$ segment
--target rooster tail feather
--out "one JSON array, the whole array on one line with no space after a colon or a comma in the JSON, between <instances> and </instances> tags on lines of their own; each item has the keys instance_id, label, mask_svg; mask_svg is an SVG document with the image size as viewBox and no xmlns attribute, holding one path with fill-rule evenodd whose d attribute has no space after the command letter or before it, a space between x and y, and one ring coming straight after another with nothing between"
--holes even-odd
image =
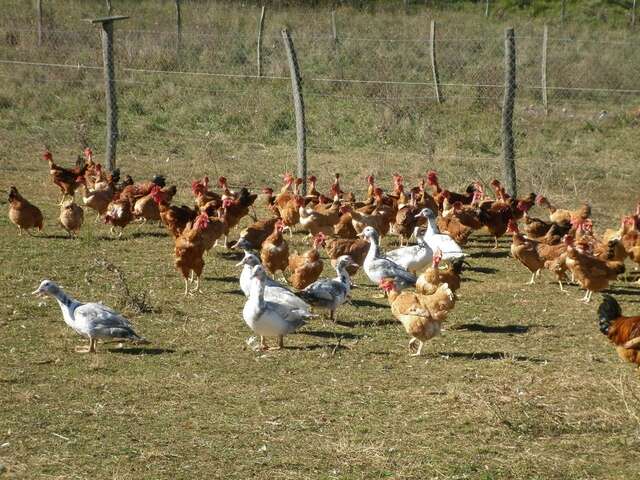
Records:
<instances>
[{"instance_id":1,"label":"rooster tail feather","mask_svg":"<svg viewBox=\"0 0 640 480\"><path fill-rule=\"evenodd\" d=\"M619 304L611 295L603 295L603 300L598 309L599 329L603 334L607 335L612 321L621 316L622 312Z\"/></svg>"}]
</instances>

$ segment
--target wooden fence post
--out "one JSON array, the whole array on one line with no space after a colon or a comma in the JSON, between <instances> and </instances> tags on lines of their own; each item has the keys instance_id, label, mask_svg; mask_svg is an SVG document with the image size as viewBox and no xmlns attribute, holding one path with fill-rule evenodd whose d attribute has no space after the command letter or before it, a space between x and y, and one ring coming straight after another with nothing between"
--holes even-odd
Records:
<instances>
[{"instance_id":1,"label":"wooden fence post","mask_svg":"<svg viewBox=\"0 0 640 480\"><path fill-rule=\"evenodd\" d=\"M297 169L297 176L303 180L302 187L302 196L306 195L307 190L307 186L306 182L307 178L306 139L306 130L304 104L302 90L302 80L300 74L299 66L295 50L292 39L288 31L285 27L281 32L289 63L292 86L292 93L295 112L297 139L297 158L298 162Z\"/></svg>"},{"instance_id":2,"label":"wooden fence post","mask_svg":"<svg viewBox=\"0 0 640 480\"><path fill-rule=\"evenodd\" d=\"M176 46L177 56L178 61L180 61L180 54L182 39L181 11L181 0L175 0L176 14L177 38L177 42Z\"/></svg>"},{"instance_id":3,"label":"wooden fence post","mask_svg":"<svg viewBox=\"0 0 640 480\"><path fill-rule=\"evenodd\" d=\"M337 30L335 14L335 10L332 10L331 13L332 33L332 38L334 46L335 48L337 45L338 41Z\"/></svg>"},{"instance_id":4,"label":"wooden fence post","mask_svg":"<svg viewBox=\"0 0 640 480\"><path fill-rule=\"evenodd\" d=\"M264 26L265 14L265 6L262 6L261 11L259 22L258 36L257 41L257 61L258 77L261 77L263 72L262 67L262 38Z\"/></svg>"},{"instance_id":5,"label":"wooden fence post","mask_svg":"<svg viewBox=\"0 0 640 480\"><path fill-rule=\"evenodd\" d=\"M102 27L101 34L103 54L106 108L106 160L108 170L113 171L116 167L116 148L119 133L117 123L118 117L114 63L113 58L113 25L114 21L127 19L129 16L112 16L90 20L93 24L100 23Z\"/></svg>"},{"instance_id":6,"label":"wooden fence post","mask_svg":"<svg viewBox=\"0 0 640 480\"><path fill-rule=\"evenodd\" d=\"M635 27L636 19L636 0L633 0L632 6L631 9L631 27L633 28Z\"/></svg>"},{"instance_id":7,"label":"wooden fence post","mask_svg":"<svg viewBox=\"0 0 640 480\"><path fill-rule=\"evenodd\" d=\"M489 17L490 7L490 0L485 0L485 17Z\"/></svg>"},{"instance_id":8,"label":"wooden fence post","mask_svg":"<svg viewBox=\"0 0 640 480\"><path fill-rule=\"evenodd\" d=\"M563 23L565 22L566 10L566 0L562 0L561 3L561 22Z\"/></svg>"},{"instance_id":9,"label":"wooden fence post","mask_svg":"<svg viewBox=\"0 0 640 480\"><path fill-rule=\"evenodd\" d=\"M37 38L38 46L41 46L43 42L43 19L42 0L36 0L37 20Z\"/></svg>"},{"instance_id":10,"label":"wooden fence post","mask_svg":"<svg viewBox=\"0 0 640 480\"><path fill-rule=\"evenodd\" d=\"M436 99L437 103L442 103L442 99L440 87L439 75L437 66L436 49L436 38L435 33L436 27L435 20L432 20L430 27L430 53L433 79Z\"/></svg>"},{"instance_id":11,"label":"wooden fence post","mask_svg":"<svg viewBox=\"0 0 640 480\"><path fill-rule=\"evenodd\" d=\"M548 114L548 108L547 75L547 59L548 37L548 27L545 23L543 30L542 52L541 69L541 80L542 98L545 111L545 114Z\"/></svg>"},{"instance_id":12,"label":"wooden fence post","mask_svg":"<svg viewBox=\"0 0 640 480\"><path fill-rule=\"evenodd\" d=\"M517 196L516 176L514 146L513 123L513 118L516 89L516 52L515 35L513 27L505 29L505 86L502 114L502 140L505 182L507 186L508 193L513 197Z\"/></svg>"}]
</instances>

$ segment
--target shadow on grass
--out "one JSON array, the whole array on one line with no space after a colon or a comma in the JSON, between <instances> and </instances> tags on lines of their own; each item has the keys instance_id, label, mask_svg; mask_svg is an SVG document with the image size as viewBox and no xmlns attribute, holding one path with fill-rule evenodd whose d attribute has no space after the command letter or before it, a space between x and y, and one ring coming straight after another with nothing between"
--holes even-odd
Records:
<instances>
[{"instance_id":1,"label":"shadow on grass","mask_svg":"<svg viewBox=\"0 0 640 480\"><path fill-rule=\"evenodd\" d=\"M523 334L529 331L530 327L522 325L515 325L493 326L485 325L474 323L465 324L459 325L452 327L452 330L465 330L475 332L490 333L513 334Z\"/></svg>"},{"instance_id":2,"label":"shadow on grass","mask_svg":"<svg viewBox=\"0 0 640 480\"><path fill-rule=\"evenodd\" d=\"M118 348L108 349L109 353L113 353L131 355L154 355L171 354L176 352L172 349L154 348L130 347L125 347L123 348Z\"/></svg>"},{"instance_id":3,"label":"shadow on grass","mask_svg":"<svg viewBox=\"0 0 640 480\"><path fill-rule=\"evenodd\" d=\"M204 280L208 281L212 281L228 283L235 283L239 282L239 277L230 276L218 277L206 276L205 275Z\"/></svg>"},{"instance_id":4,"label":"shadow on grass","mask_svg":"<svg viewBox=\"0 0 640 480\"><path fill-rule=\"evenodd\" d=\"M311 345L293 346L286 346L285 344L284 350L309 351L327 349L331 349L332 351L336 351L347 350L348 347L338 344L309 344Z\"/></svg>"},{"instance_id":5,"label":"shadow on grass","mask_svg":"<svg viewBox=\"0 0 640 480\"><path fill-rule=\"evenodd\" d=\"M640 295L640 289L618 288L612 288L604 291L604 293L615 295L631 295L636 296Z\"/></svg>"},{"instance_id":6,"label":"shadow on grass","mask_svg":"<svg viewBox=\"0 0 640 480\"><path fill-rule=\"evenodd\" d=\"M238 289L231 289L233 290L222 291L221 293L234 295L243 296L244 296L244 292L242 290Z\"/></svg>"},{"instance_id":7,"label":"shadow on grass","mask_svg":"<svg viewBox=\"0 0 640 480\"><path fill-rule=\"evenodd\" d=\"M363 338L363 335L348 333L338 333L327 331L316 331L311 330L307 331L301 331L296 333L322 338L327 338L336 339L336 340L340 338L350 340L358 339Z\"/></svg>"},{"instance_id":8,"label":"shadow on grass","mask_svg":"<svg viewBox=\"0 0 640 480\"><path fill-rule=\"evenodd\" d=\"M211 253L214 253L216 257L220 257L229 260L233 260L240 261L244 256L244 252L240 251L215 251L215 253L212 249Z\"/></svg>"},{"instance_id":9,"label":"shadow on grass","mask_svg":"<svg viewBox=\"0 0 640 480\"><path fill-rule=\"evenodd\" d=\"M76 238L68 235L60 234L48 234L46 235L32 235L33 238L54 239L66 239L75 240Z\"/></svg>"},{"instance_id":10,"label":"shadow on grass","mask_svg":"<svg viewBox=\"0 0 640 480\"><path fill-rule=\"evenodd\" d=\"M494 268L488 267L465 267L464 269L465 273L466 271L470 272L488 274L494 274L498 272L498 270Z\"/></svg>"},{"instance_id":11,"label":"shadow on grass","mask_svg":"<svg viewBox=\"0 0 640 480\"><path fill-rule=\"evenodd\" d=\"M372 320L358 320L350 322L338 320L335 324L349 328L353 328L358 326L361 327L374 327L390 325L400 323L396 320L386 319L384 320L380 320L376 321Z\"/></svg>"},{"instance_id":12,"label":"shadow on grass","mask_svg":"<svg viewBox=\"0 0 640 480\"><path fill-rule=\"evenodd\" d=\"M505 352L439 352L439 355L444 357L465 359L474 360L512 360L522 362L529 362L539 364L546 363L546 360L538 358L534 358L522 355L511 355Z\"/></svg>"},{"instance_id":13,"label":"shadow on grass","mask_svg":"<svg viewBox=\"0 0 640 480\"><path fill-rule=\"evenodd\" d=\"M484 251L471 253L469 256L471 258L505 258L509 256L509 251L491 250L489 251Z\"/></svg>"},{"instance_id":14,"label":"shadow on grass","mask_svg":"<svg viewBox=\"0 0 640 480\"><path fill-rule=\"evenodd\" d=\"M365 300L355 299L351 301L352 305L356 307L362 307L383 308L387 308L388 306L383 303L379 303L368 300Z\"/></svg>"},{"instance_id":15,"label":"shadow on grass","mask_svg":"<svg viewBox=\"0 0 640 480\"><path fill-rule=\"evenodd\" d=\"M135 231L129 235L129 238L162 238L167 237L170 235L165 231L150 231L152 232L144 231Z\"/></svg>"}]
</instances>

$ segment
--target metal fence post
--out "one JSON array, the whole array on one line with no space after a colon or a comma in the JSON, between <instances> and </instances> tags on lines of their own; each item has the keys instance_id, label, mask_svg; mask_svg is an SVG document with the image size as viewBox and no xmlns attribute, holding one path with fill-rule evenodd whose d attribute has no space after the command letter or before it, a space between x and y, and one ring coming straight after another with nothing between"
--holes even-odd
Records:
<instances>
[{"instance_id":1,"label":"metal fence post","mask_svg":"<svg viewBox=\"0 0 640 480\"><path fill-rule=\"evenodd\" d=\"M37 20L37 38L38 46L41 46L43 42L43 19L42 0L36 0Z\"/></svg>"},{"instance_id":2,"label":"metal fence post","mask_svg":"<svg viewBox=\"0 0 640 480\"><path fill-rule=\"evenodd\" d=\"M101 34L103 54L106 108L106 156L107 168L111 171L116 168L116 148L118 137L118 128L117 124L118 116L116 93L115 74L113 56L113 21L122 20L129 18L128 16L112 16L90 20L93 24L100 23L102 27Z\"/></svg>"},{"instance_id":3,"label":"metal fence post","mask_svg":"<svg viewBox=\"0 0 640 480\"><path fill-rule=\"evenodd\" d=\"M436 99L437 103L442 103L442 99L440 87L439 74L437 66L436 51L436 40L435 33L436 27L435 20L432 20L430 27L430 53L433 79Z\"/></svg>"},{"instance_id":4,"label":"metal fence post","mask_svg":"<svg viewBox=\"0 0 640 480\"><path fill-rule=\"evenodd\" d=\"M259 21L259 25L257 41L257 66L258 74L257 72L258 77L261 77L263 72L262 67L262 38L264 26L265 14L265 6L262 6L261 13Z\"/></svg>"},{"instance_id":5,"label":"metal fence post","mask_svg":"<svg viewBox=\"0 0 640 480\"><path fill-rule=\"evenodd\" d=\"M513 27L505 29L505 87L502 114L502 140L505 182L510 195L515 197L517 194L515 161L513 127L513 117L516 89L516 52L515 35Z\"/></svg>"},{"instance_id":6,"label":"metal fence post","mask_svg":"<svg viewBox=\"0 0 640 480\"><path fill-rule=\"evenodd\" d=\"M296 54L292 39L287 29L285 27L281 32L287 55L290 71L292 86L292 93L295 112L297 139L297 161L298 159L297 176L303 180L302 187L302 196L306 195L307 189L306 181L307 177L306 138L306 131L304 105L302 90L302 81Z\"/></svg>"},{"instance_id":7,"label":"metal fence post","mask_svg":"<svg viewBox=\"0 0 640 480\"><path fill-rule=\"evenodd\" d=\"M541 69L541 81L542 99L545 111L545 114L548 114L548 108L547 75L547 59L548 37L548 27L545 23L543 30L542 52Z\"/></svg>"},{"instance_id":8,"label":"metal fence post","mask_svg":"<svg viewBox=\"0 0 640 480\"><path fill-rule=\"evenodd\" d=\"M181 13L181 0L175 0L176 12L177 37L177 42L176 46L177 56L178 61L180 61L180 54L182 39Z\"/></svg>"}]
</instances>

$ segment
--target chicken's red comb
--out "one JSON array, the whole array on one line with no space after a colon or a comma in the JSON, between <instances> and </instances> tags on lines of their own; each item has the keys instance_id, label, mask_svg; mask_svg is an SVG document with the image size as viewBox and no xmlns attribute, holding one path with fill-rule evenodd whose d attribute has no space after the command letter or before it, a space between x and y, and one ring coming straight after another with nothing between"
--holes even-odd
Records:
<instances>
[{"instance_id":1,"label":"chicken's red comb","mask_svg":"<svg viewBox=\"0 0 640 480\"><path fill-rule=\"evenodd\" d=\"M490 186L491 185L495 187L497 187L501 185L500 181L496 179L494 179L490 182Z\"/></svg>"},{"instance_id":2,"label":"chicken's red comb","mask_svg":"<svg viewBox=\"0 0 640 480\"><path fill-rule=\"evenodd\" d=\"M46 160L52 160L53 157L51 152L47 150L44 151L42 158Z\"/></svg>"},{"instance_id":3,"label":"chicken's red comb","mask_svg":"<svg viewBox=\"0 0 640 480\"><path fill-rule=\"evenodd\" d=\"M308 177L309 182L315 182L317 181L317 177L314 175L312 175Z\"/></svg>"},{"instance_id":4,"label":"chicken's red comb","mask_svg":"<svg viewBox=\"0 0 640 480\"><path fill-rule=\"evenodd\" d=\"M384 192L383 191L380 187L376 187L374 190L374 194L378 196L382 196Z\"/></svg>"},{"instance_id":5,"label":"chicken's red comb","mask_svg":"<svg viewBox=\"0 0 640 480\"><path fill-rule=\"evenodd\" d=\"M218 179L218 183L219 187L223 188L227 183L227 181L226 177L222 176L221 175Z\"/></svg>"},{"instance_id":6,"label":"chicken's red comb","mask_svg":"<svg viewBox=\"0 0 640 480\"><path fill-rule=\"evenodd\" d=\"M442 192L442 196L447 199L449 199L451 196L451 192L447 190L445 190Z\"/></svg>"},{"instance_id":7,"label":"chicken's red comb","mask_svg":"<svg viewBox=\"0 0 640 480\"><path fill-rule=\"evenodd\" d=\"M88 147L84 149L84 155L87 157L91 157L93 154L92 149Z\"/></svg>"},{"instance_id":8,"label":"chicken's red comb","mask_svg":"<svg viewBox=\"0 0 640 480\"><path fill-rule=\"evenodd\" d=\"M427 181L429 184L430 185L436 185L438 182L438 177L436 172L432 170L431 170L427 172Z\"/></svg>"},{"instance_id":9,"label":"chicken's red comb","mask_svg":"<svg viewBox=\"0 0 640 480\"><path fill-rule=\"evenodd\" d=\"M373 175L368 175L366 178L368 184L373 185L375 180Z\"/></svg>"},{"instance_id":10,"label":"chicken's red comb","mask_svg":"<svg viewBox=\"0 0 640 480\"><path fill-rule=\"evenodd\" d=\"M538 194L537 196L536 194L535 203L538 205L540 205L546 200L544 196L540 194Z\"/></svg>"},{"instance_id":11,"label":"chicken's red comb","mask_svg":"<svg viewBox=\"0 0 640 480\"><path fill-rule=\"evenodd\" d=\"M290 173L285 173L283 176L283 180L285 183L289 183L293 182L294 178L292 174Z\"/></svg>"},{"instance_id":12,"label":"chicken's red comb","mask_svg":"<svg viewBox=\"0 0 640 480\"><path fill-rule=\"evenodd\" d=\"M297 185L301 185L303 183L303 179L298 177L298 178L295 179L295 184Z\"/></svg>"},{"instance_id":13,"label":"chicken's red comb","mask_svg":"<svg viewBox=\"0 0 640 480\"><path fill-rule=\"evenodd\" d=\"M228 207L233 205L234 203L232 199L230 198L224 198L222 203L223 207L227 208Z\"/></svg>"},{"instance_id":14,"label":"chicken's red comb","mask_svg":"<svg viewBox=\"0 0 640 480\"><path fill-rule=\"evenodd\" d=\"M196 194L202 190L204 186L199 180L193 180L191 184L191 188L193 193Z\"/></svg>"}]
</instances>

